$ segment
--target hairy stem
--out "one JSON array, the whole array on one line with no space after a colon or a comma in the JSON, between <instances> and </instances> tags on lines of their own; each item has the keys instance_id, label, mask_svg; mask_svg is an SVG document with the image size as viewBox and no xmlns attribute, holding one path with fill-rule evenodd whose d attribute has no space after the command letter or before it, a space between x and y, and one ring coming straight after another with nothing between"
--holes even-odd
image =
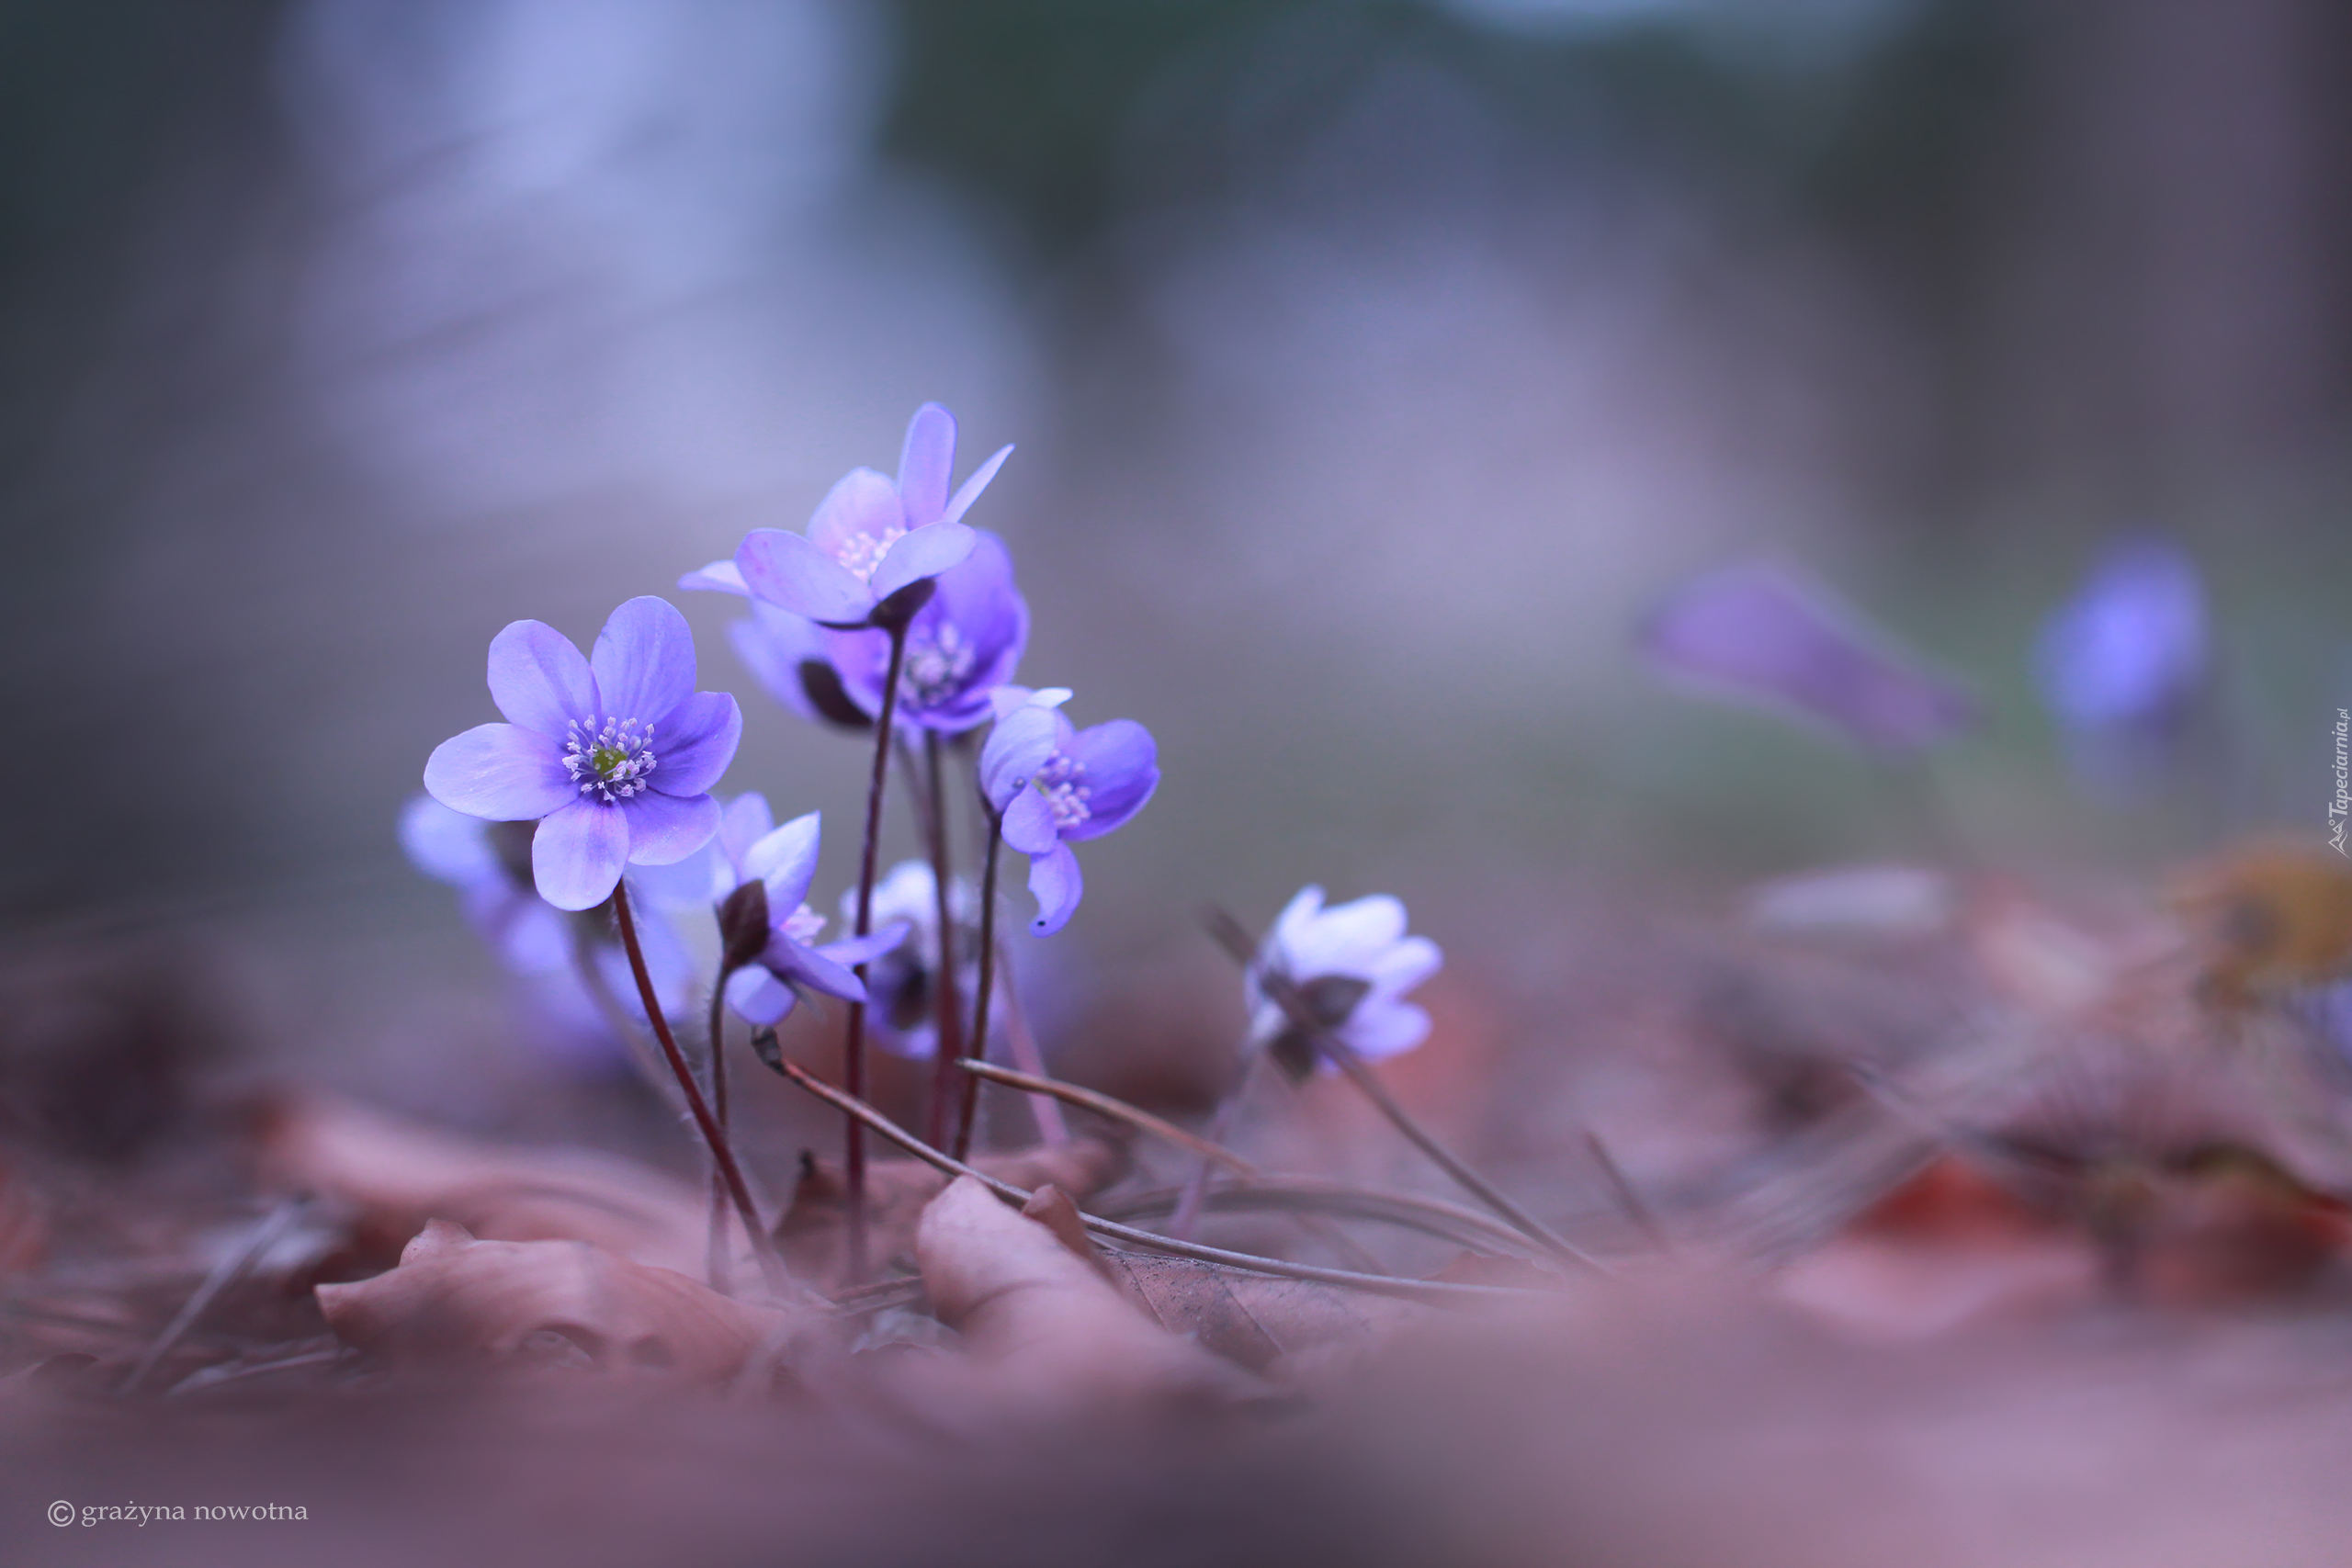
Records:
<instances>
[{"instance_id":1,"label":"hairy stem","mask_svg":"<svg viewBox=\"0 0 2352 1568\"><path fill-rule=\"evenodd\" d=\"M927 1134L933 1145L944 1143L950 1135L950 1119L964 1086L956 1069L964 1055L961 999L957 984L957 942L950 895L950 853L943 771L943 747L936 730L924 731L923 815L935 887L935 916L938 938L933 981L936 1040Z\"/></svg>"},{"instance_id":2,"label":"hairy stem","mask_svg":"<svg viewBox=\"0 0 2352 1568\"><path fill-rule=\"evenodd\" d=\"M771 1289L781 1294L790 1288L789 1279L761 1223L748 1188L725 1134L716 1119L661 1007L640 945L624 880L616 886L612 901L619 930L646 1016L746 1231Z\"/></svg>"},{"instance_id":3,"label":"hairy stem","mask_svg":"<svg viewBox=\"0 0 2352 1568\"><path fill-rule=\"evenodd\" d=\"M706 1022L713 1115L723 1137L729 1135L729 1089L723 1044L725 990L734 970L722 965L714 982ZM730 1293L731 1284L727 1235L729 1197L725 1180L715 1163L711 1171L707 1271L711 1287L722 1294Z\"/></svg>"},{"instance_id":4,"label":"hairy stem","mask_svg":"<svg viewBox=\"0 0 2352 1568\"><path fill-rule=\"evenodd\" d=\"M1012 987L1009 959L1000 942L989 959L999 970L1002 993L1001 1012L1009 1054L1017 1068L1040 1078L1048 1077L1039 1046L1027 1022L1017 990ZM1057 1100L1032 1096L1029 1102L1041 1143L1051 1147L1060 1147L1071 1141L1067 1122Z\"/></svg>"},{"instance_id":5,"label":"hairy stem","mask_svg":"<svg viewBox=\"0 0 2352 1568\"><path fill-rule=\"evenodd\" d=\"M979 947L983 959L978 989L970 1051L975 1058L986 1056L990 1008L996 967L995 918L1002 816L992 808L989 811L989 830L981 879ZM953 1148L955 1157L961 1159L968 1156L977 1113L980 1078L973 1074L966 1077Z\"/></svg>"},{"instance_id":6,"label":"hairy stem","mask_svg":"<svg viewBox=\"0 0 2352 1568\"><path fill-rule=\"evenodd\" d=\"M1215 1143L1110 1095L1046 1077L967 1058L961 1063L963 1070L1037 1096L1048 1096L1136 1128L1243 1176L1256 1174L1255 1165Z\"/></svg>"},{"instance_id":7,"label":"hairy stem","mask_svg":"<svg viewBox=\"0 0 2352 1568\"><path fill-rule=\"evenodd\" d=\"M907 632L907 621L898 618L887 628L890 642L880 710L876 721L876 744L868 793L853 936L862 939L871 933L873 889L876 874L881 822ZM848 1272L853 1282L863 1280L866 1271L865 1151L864 1122L851 1116L844 1130L844 1168L847 1211L846 1235ZM843 1082L850 1096L865 1099L866 1070L865 1034L866 1003L855 1000L848 1006L844 1042ZM866 980L869 965L862 961L853 970L861 983Z\"/></svg>"}]
</instances>

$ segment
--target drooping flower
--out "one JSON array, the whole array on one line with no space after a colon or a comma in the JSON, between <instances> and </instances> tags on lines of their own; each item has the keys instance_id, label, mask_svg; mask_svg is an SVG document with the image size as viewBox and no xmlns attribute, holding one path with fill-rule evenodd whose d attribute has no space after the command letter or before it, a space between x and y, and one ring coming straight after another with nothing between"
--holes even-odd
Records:
<instances>
[{"instance_id":1,"label":"drooping flower","mask_svg":"<svg viewBox=\"0 0 2352 1568\"><path fill-rule=\"evenodd\" d=\"M587 658L553 628L535 620L512 623L491 642L488 680L492 698L510 722L482 725L442 743L425 764L424 785L436 799L460 811L494 821L539 821L532 844L533 879L541 897L561 910L592 908L611 896L627 863L660 865L683 860L705 845L718 827L719 807L708 792L732 761L741 734L741 714L731 694L694 691L695 661L690 631L681 613L662 599L643 595L615 610Z\"/></svg>"},{"instance_id":2,"label":"drooping flower","mask_svg":"<svg viewBox=\"0 0 2352 1568\"><path fill-rule=\"evenodd\" d=\"M2099 788L2124 788L2142 780L2180 743L2205 679L2209 660L2207 605L2198 570L2184 551L2166 541L2141 537L2109 546L2076 593L2045 625L2036 649L2036 673L2044 701L2058 721L2078 776Z\"/></svg>"},{"instance_id":3,"label":"drooping flower","mask_svg":"<svg viewBox=\"0 0 2352 1568\"><path fill-rule=\"evenodd\" d=\"M927 861L908 860L892 868L874 887L871 916L877 928L899 925L911 934L872 964L868 970L869 1025L876 1042L897 1056L929 1060L937 1049L935 1002L938 983L939 931L935 874ZM957 938L956 967L959 995L968 998L976 993L978 962L975 924L978 909L975 889L959 876L949 883L949 912ZM841 907L843 920L854 918L855 889L844 891Z\"/></svg>"},{"instance_id":4,"label":"drooping flower","mask_svg":"<svg viewBox=\"0 0 2352 1568\"><path fill-rule=\"evenodd\" d=\"M866 989L851 970L898 946L909 929L903 921L861 938L818 943L827 919L805 902L818 861L821 814L813 812L775 828L765 798L754 792L730 802L715 843L713 897L727 902L721 923L742 908L729 897L750 883L760 883L763 894L752 906L763 931L753 935L757 959L734 973L726 986L729 1005L753 1023L772 1025L788 1015L803 994L817 992L854 1001L866 1000ZM724 933L731 949L741 933Z\"/></svg>"},{"instance_id":5,"label":"drooping flower","mask_svg":"<svg viewBox=\"0 0 2352 1568\"><path fill-rule=\"evenodd\" d=\"M1155 741L1144 726L1124 718L1077 731L1058 709L1071 694L1065 688L1039 692L1000 718L982 751L979 767L982 790L998 818L1003 842L1032 858L1028 884L1040 907L1032 929L1041 937L1065 926L1082 897L1082 877L1071 844L1111 833L1134 817L1148 800L1159 780Z\"/></svg>"},{"instance_id":6,"label":"drooping flower","mask_svg":"<svg viewBox=\"0 0 2352 1568\"><path fill-rule=\"evenodd\" d=\"M582 1066L607 1068L627 1060L627 1045L615 1037L610 1010L590 994L579 964L584 956L609 998L634 998L634 978L608 928L579 924L589 917L557 910L535 893L530 864L531 830L526 824L488 822L419 794L402 809L399 839L409 860L422 872L457 889L467 919L521 986L539 1037L559 1055ZM666 919L655 918L639 920L641 942L659 1000L667 1013L683 1010L693 983L693 964L685 947Z\"/></svg>"},{"instance_id":7,"label":"drooping flower","mask_svg":"<svg viewBox=\"0 0 2352 1568\"><path fill-rule=\"evenodd\" d=\"M1772 565L1745 562L1710 573L1682 587L1647 621L1637 637L1639 648L1653 668L1671 680L1706 694L1767 708L1823 724L1867 750L1895 756L1914 753L1962 733L1975 724L1978 705L1965 692L1926 668L1826 590Z\"/></svg>"},{"instance_id":8,"label":"drooping flower","mask_svg":"<svg viewBox=\"0 0 2352 1568\"><path fill-rule=\"evenodd\" d=\"M995 535L976 530L976 544L967 559L938 576L935 593L907 626L896 719L905 724L951 736L974 729L992 717L989 693L1012 680L1029 637L1029 612L1016 585L1010 554ZM884 631L823 632L824 645L850 700L866 716L878 715L889 656L889 637Z\"/></svg>"},{"instance_id":9,"label":"drooping flower","mask_svg":"<svg viewBox=\"0 0 2352 1568\"><path fill-rule=\"evenodd\" d=\"M976 534L959 520L988 485L1012 448L1004 446L984 462L951 497L948 491L956 436L954 417L935 402L919 408L908 428L896 482L870 468L853 469L820 502L803 535L774 528L752 530L739 548L733 563L751 594L829 627L852 628L873 625L876 610L899 593L960 563L972 549Z\"/></svg>"},{"instance_id":10,"label":"drooping flower","mask_svg":"<svg viewBox=\"0 0 2352 1568\"><path fill-rule=\"evenodd\" d=\"M1286 976L1316 1020L1359 1055L1373 1059L1399 1054L1422 1043L1431 1027L1427 1011L1401 998L1442 967L1442 952L1428 938L1407 935L1408 914L1400 900L1386 895L1367 896L1327 909L1322 887L1309 885L1293 897L1276 919L1245 980L1245 1000L1251 1012L1250 1043L1268 1051L1295 1077L1306 1076L1321 1055L1265 988L1264 977L1269 972Z\"/></svg>"}]
</instances>

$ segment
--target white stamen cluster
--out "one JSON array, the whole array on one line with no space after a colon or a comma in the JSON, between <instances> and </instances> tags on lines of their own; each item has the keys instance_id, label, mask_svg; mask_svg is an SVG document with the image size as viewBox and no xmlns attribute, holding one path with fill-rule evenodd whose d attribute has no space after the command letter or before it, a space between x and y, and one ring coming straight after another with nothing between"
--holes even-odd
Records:
<instances>
[{"instance_id":1,"label":"white stamen cluster","mask_svg":"<svg viewBox=\"0 0 2352 1568\"><path fill-rule=\"evenodd\" d=\"M910 637L904 657L901 678L901 700L920 708L933 705L952 695L970 673L977 660L977 651L952 622L943 622L935 638L919 641Z\"/></svg>"},{"instance_id":2,"label":"white stamen cluster","mask_svg":"<svg viewBox=\"0 0 2352 1568\"><path fill-rule=\"evenodd\" d=\"M568 726L562 761L582 795L596 797L605 804L615 804L650 788L646 778L659 763L651 748L654 727L634 720L604 718L599 728L589 729L574 719Z\"/></svg>"},{"instance_id":3,"label":"white stamen cluster","mask_svg":"<svg viewBox=\"0 0 2352 1568\"><path fill-rule=\"evenodd\" d=\"M902 526L889 526L878 535L861 532L852 534L838 548L837 557L841 564L862 581L869 581L891 546L910 531Z\"/></svg>"},{"instance_id":4,"label":"white stamen cluster","mask_svg":"<svg viewBox=\"0 0 2352 1568\"><path fill-rule=\"evenodd\" d=\"M1091 818L1091 788L1083 782L1087 773L1082 764L1063 753L1056 752L1031 781L1046 799L1057 829L1069 829Z\"/></svg>"},{"instance_id":5,"label":"white stamen cluster","mask_svg":"<svg viewBox=\"0 0 2352 1568\"><path fill-rule=\"evenodd\" d=\"M826 918L804 902L782 922L781 931L787 939L804 946L811 944L821 932L826 923Z\"/></svg>"}]
</instances>

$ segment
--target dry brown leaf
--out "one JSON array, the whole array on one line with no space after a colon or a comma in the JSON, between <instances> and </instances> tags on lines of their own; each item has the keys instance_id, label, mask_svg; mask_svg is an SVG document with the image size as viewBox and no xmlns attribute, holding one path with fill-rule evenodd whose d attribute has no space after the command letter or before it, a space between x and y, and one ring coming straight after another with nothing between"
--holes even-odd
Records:
<instances>
[{"instance_id":1,"label":"dry brown leaf","mask_svg":"<svg viewBox=\"0 0 2352 1568\"><path fill-rule=\"evenodd\" d=\"M1291 1382L1348 1361L1401 1328L1427 1321L1434 1310L1423 1304L1304 1281L1282 1279L1204 1261L1114 1251L1104 1254L1113 1270L1161 1325L1250 1369Z\"/></svg>"},{"instance_id":2,"label":"dry brown leaf","mask_svg":"<svg viewBox=\"0 0 2352 1568\"><path fill-rule=\"evenodd\" d=\"M1959 1156L1939 1156L1855 1219L1844 1232L1782 1271L1775 1280L1776 1294L1861 1338L1893 1341L1928 1338L1978 1317L2082 1304L2098 1292L2101 1261L2086 1235L2024 1202Z\"/></svg>"},{"instance_id":3,"label":"dry brown leaf","mask_svg":"<svg viewBox=\"0 0 2352 1568\"><path fill-rule=\"evenodd\" d=\"M1258 1392L1254 1380L1191 1342L1164 1331L1045 1225L1010 1210L977 1179L960 1177L923 1211L914 1243L928 1294L941 1319L960 1332L999 1406L1042 1414L1103 1404L1229 1403Z\"/></svg>"},{"instance_id":4,"label":"dry brown leaf","mask_svg":"<svg viewBox=\"0 0 2352 1568\"><path fill-rule=\"evenodd\" d=\"M845 1187L838 1166L806 1155L791 1202L775 1233L787 1266L799 1277L826 1287L840 1281L844 1263ZM1065 1145L974 1156L972 1167L1012 1186L1032 1190L1049 1185L1082 1200L1125 1177L1131 1164L1127 1143L1087 1136ZM946 1175L914 1158L872 1162L866 1172L868 1256L881 1263L910 1250L923 1209L948 1187Z\"/></svg>"},{"instance_id":5,"label":"dry brown leaf","mask_svg":"<svg viewBox=\"0 0 2352 1568\"><path fill-rule=\"evenodd\" d=\"M481 1356L622 1373L656 1374L715 1387L733 1380L755 1348L795 1325L786 1312L735 1302L673 1270L639 1265L582 1241L481 1241L456 1224L435 1220L407 1246L396 1269L362 1282L317 1286L316 1298L330 1325L345 1342L399 1363ZM805 1332L822 1332L813 1314Z\"/></svg>"},{"instance_id":6,"label":"dry brown leaf","mask_svg":"<svg viewBox=\"0 0 2352 1568\"><path fill-rule=\"evenodd\" d=\"M512 1148L475 1142L324 1095L279 1096L265 1103L257 1119L257 1155L264 1182L287 1190L313 1191L340 1200L357 1210L356 1235L363 1252L389 1258L435 1218L452 1222L484 1241L582 1241L633 1262L699 1275L705 1267L708 1221L707 1198L686 1183L627 1159L575 1149Z\"/></svg>"}]
</instances>

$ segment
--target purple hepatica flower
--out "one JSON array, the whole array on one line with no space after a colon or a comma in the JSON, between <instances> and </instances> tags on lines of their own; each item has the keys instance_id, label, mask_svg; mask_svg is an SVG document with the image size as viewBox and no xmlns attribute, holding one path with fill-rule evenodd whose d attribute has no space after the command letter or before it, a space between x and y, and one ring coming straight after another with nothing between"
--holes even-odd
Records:
<instances>
[{"instance_id":1,"label":"purple hepatica flower","mask_svg":"<svg viewBox=\"0 0 2352 1568\"><path fill-rule=\"evenodd\" d=\"M1826 724L1865 749L1897 757L1916 752L1965 731L1977 720L1976 702L1958 687L1928 671L1826 591L1774 566L1748 562L1712 572L1679 590L1639 632L1638 645L1650 664L1668 678L1711 695L1752 704Z\"/></svg>"},{"instance_id":2,"label":"purple hepatica flower","mask_svg":"<svg viewBox=\"0 0 2352 1568\"><path fill-rule=\"evenodd\" d=\"M1000 538L977 529L973 552L958 565L938 575L935 593L908 626L897 713L899 722L953 736L977 728L992 717L990 693L1012 679L1026 644L1030 614L1015 584L1012 558ZM888 633L869 631L822 633L831 660L850 700L865 715L878 715L890 649Z\"/></svg>"},{"instance_id":3,"label":"purple hepatica flower","mask_svg":"<svg viewBox=\"0 0 2352 1568\"><path fill-rule=\"evenodd\" d=\"M560 909L593 908L610 897L627 863L662 866L685 859L707 842L718 826L719 807L708 792L732 760L741 734L741 714L731 694L694 691L696 659L684 615L663 600L645 595L620 605L607 621L589 659L545 623L520 620L505 627L491 644L488 685L509 723L482 725L441 744L425 765L424 785L435 797L458 810L492 820L540 822L531 846L534 878L540 896Z\"/></svg>"},{"instance_id":4,"label":"purple hepatica flower","mask_svg":"<svg viewBox=\"0 0 2352 1568\"><path fill-rule=\"evenodd\" d=\"M1260 977L1270 971L1287 976L1320 1022L1360 1056L1375 1059L1407 1051L1425 1040L1431 1023L1424 1010L1402 1000L1405 994L1440 970L1442 952L1428 938L1407 936L1408 914L1400 901L1387 895L1370 896L1326 909L1321 886L1302 888L1281 912L1245 982L1245 999L1251 1011L1250 1043L1268 1050L1293 1077L1304 1077L1319 1055L1265 989Z\"/></svg>"},{"instance_id":5,"label":"purple hepatica flower","mask_svg":"<svg viewBox=\"0 0 2352 1568\"><path fill-rule=\"evenodd\" d=\"M733 562L751 594L825 626L849 629L874 624L876 609L900 592L956 566L972 550L976 533L959 521L1012 449L1009 445L982 464L951 497L948 491L956 438L956 422L943 406L928 402L917 411L908 428L897 482L863 467L845 476L819 505L803 536L776 529L754 529L743 541Z\"/></svg>"},{"instance_id":6,"label":"purple hepatica flower","mask_svg":"<svg viewBox=\"0 0 2352 1568\"><path fill-rule=\"evenodd\" d=\"M818 945L816 939L827 922L804 901L816 867L820 834L820 814L813 812L771 829L772 816L763 796L749 793L729 804L718 837L717 861L725 874L712 890L722 897L753 879L763 883L769 923L766 943L753 964L737 971L727 983L728 1002L739 1014L756 1024L774 1025L789 1013L802 995L813 991L854 1001L865 1000L866 991L851 969L888 951L903 940L908 928L901 923L860 938Z\"/></svg>"},{"instance_id":7,"label":"purple hepatica flower","mask_svg":"<svg viewBox=\"0 0 2352 1568\"><path fill-rule=\"evenodd\" d=\"M1082 897L1082 879L1071 843L1106 835L1125 824L1147 803L1159 781L1155 741L1143 725L1122 718L1078 732L1057 708L1071 694L1064 688L1037 693L1000 718L980 755L980 782L1006 844L1032 857L1028 886L1040 904L1033 929L1037 935L1049 935L1064 927Z\"/></svg>"},{"instance_id":8,"label":"purple hepatica flower","mask_svg":"<svg viewBox=\"0 0 2352 1568\"><path fill-rule=\"evenodd\" d=\"M2075 596L2052 616L2036 649L2037 674L2045 702L2064 729L2077 770L2087 781L2103 785L2126 785L2160 761L2184 731L2205 677L2208 661L2207 608L2195 564L2178 547L2160 540L2139 539L2110 546Z\"/></svg>"}]
</instances>

